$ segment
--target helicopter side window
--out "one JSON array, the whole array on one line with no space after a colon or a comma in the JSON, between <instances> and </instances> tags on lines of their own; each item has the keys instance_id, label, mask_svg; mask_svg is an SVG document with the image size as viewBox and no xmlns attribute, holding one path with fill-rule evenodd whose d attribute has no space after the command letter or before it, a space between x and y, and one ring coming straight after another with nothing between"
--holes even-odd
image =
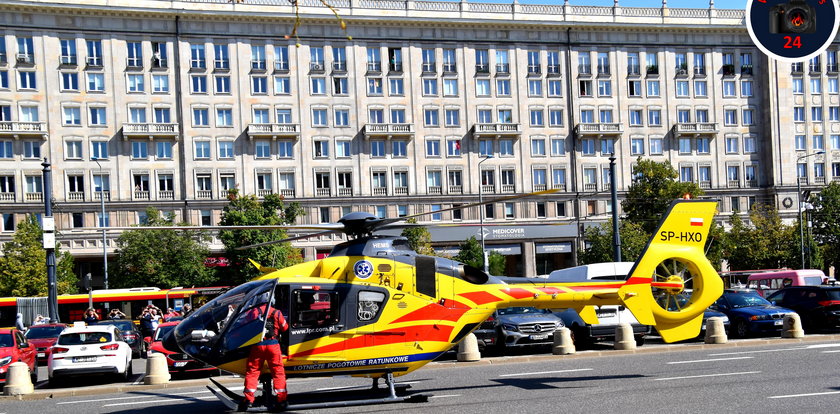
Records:
<instances>
[{"instance_id":1,"label":"helicopter side window","mask_svg":"<svg viewBox=\"0 0 840 414\"><path fill-rule=\"evenodd\" d=\"M337 292L329 291L301 289L293 291L293 301L294 309L292 315L292 327L318 327L332 325L338 322L340 316L339 311L339 298Z\"/></svg>"},{"instance_id":2,"label":"helicopter side window","mask_svg":"<svg viewBox=\"0 0 840 414\"><path fill-rule=\"evenodd\" d=\"M359 321L370 321L375 319L379 313L382 307L382 305L385 299L385 294L381 292L365 291L360 291L358 297L358 309L357 316Z\"/></svg>"}]
</instances>

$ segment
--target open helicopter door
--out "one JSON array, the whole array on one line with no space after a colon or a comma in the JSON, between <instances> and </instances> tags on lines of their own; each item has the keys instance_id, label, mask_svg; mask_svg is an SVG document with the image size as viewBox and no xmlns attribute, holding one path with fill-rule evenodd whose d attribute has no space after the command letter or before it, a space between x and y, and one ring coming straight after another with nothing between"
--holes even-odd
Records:
<instances>
[{"instance_id":1,"label":"open helicopter door","mask_svg":"<svg viewBox=\"0 0 840 414\"><path fill-rule=\"evenodd\" d=\"M294 347L290 356L292 360L327 361L342 360L345 348L344 336L335 334L345 330L346 311L344 308L348 293L344 290L340 291L336 289L334 284L291 284L289 288L290 307L288 320L290 325L289 334L289 344Z\"/></svg>"}]
</instances>

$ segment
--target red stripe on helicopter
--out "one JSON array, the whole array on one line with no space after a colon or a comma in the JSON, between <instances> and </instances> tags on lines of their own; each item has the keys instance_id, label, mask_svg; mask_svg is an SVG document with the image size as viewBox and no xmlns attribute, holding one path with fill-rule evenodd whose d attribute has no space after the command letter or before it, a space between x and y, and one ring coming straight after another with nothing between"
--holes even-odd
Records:
<instances>
[{"instance_id":1,"label":"red stripe on helicopter","mask_svg":"<svg viewBox=\"0 0 840 414\"><path fill-rule=\"evenodd\" d=\"M611 289L616 289L620 288L623 284L619 283L617 284L612 284L589 286L567 286L574 291L578 292L594 290Z\"/></svg>"},{"instance_id":2,"label":"red stripe on helicopter","mask_svg":"<svg viewBox=\"0 0 840 414\"><path fill-rule=\"evenodd\" d=\"M481 305L493 302L497 302L501 301L501 299L487 292L483 291L476 291L478 292L459 293L458 295L463 297L473 302L477 305Z\"/></svg>"},{"instance_id":3,"label":"red stripe on helicopter","mask_svg":"<svg viewBox=\"0 0 840 414\"><path fill-rule=\"evenodd\" d=\"M512 297L516 299L522 299L535 296L533 292L522 288L505 288L507 289L502 289L502 293L503 292Z\"/></svg>"},{"instance_id":4,"label":"red stripe on helicopter","mask_svg":"<svg viewBox=\"0 0 840 414\"><path fill-rule=\"evenodd\" d=\"M444 320L453 322L458 320L468 309L467 307L454 301L450 301L455 303L456 307L452 308L442 306L436 303L430 304L419 309L411 312L391 322L392 323L411 322L423 320L432 321Z\"/></svg>"},{"instance_id":5,"label":"red stripe on helicopter","mask_svg":"<svg viewBox=\"0 0 840 414\"><path fill-rule=\"evenodd\" d=\"M563 293L563 291L558 288L552 287L542 287L536 289L547 294L556 294Z\"/></svg>"},{"instance_id":6,"label":"red stripe on helicopter","mask_svg":"<svg viewBox=\"0 0 840 414\"><path fill-rule=\"evenodd\" d=\"M358 336L336 343L315 348L310 350L298 352L291 356L293 358L319 354L346 351L373 346L419 341L448 342L454 327L443 325L417 325L394 329L380 331L375 333L370 333Z\"/></svg>"}]
</instances>

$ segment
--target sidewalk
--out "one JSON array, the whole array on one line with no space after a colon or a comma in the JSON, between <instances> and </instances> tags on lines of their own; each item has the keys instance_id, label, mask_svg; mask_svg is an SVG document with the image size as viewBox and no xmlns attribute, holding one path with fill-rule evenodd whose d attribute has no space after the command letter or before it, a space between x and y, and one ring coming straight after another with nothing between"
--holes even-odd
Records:
<instances>
[{"instance_id":1,"label":"sidewalk","mask_svg":"<svg viewBox=\"0 0 840 414\"><path fill-rule=\"evenodd\" d=\"M840 341L840 334L817 334L794 339L784 338L762 338L731 340L725 344L707 344L700 342L669 344L659 343L650 343L633 350L614 350L610 349L588 350L569 355L553 355L549 354L484 357L479 361L471 362L460 362L453 360L432 362L420 369L424 370L449 367L453 364L498 364L545 361L549 360L652 353L693 351L705 349L714 349L770 345L789 345L815 342ZM156 390L182 388L210 385L210 381L206 378L180 380L158 385L142 385L143 375L133 383L104 384L93 387L67 388L37 388L33 394L17 396L0 395L0 402L10 399L23 400L37 400L61 397L84 396L129 392L145 392ZM214 379L224 385L230 384L241 385L243 378L236 375L215 376ZM46 386L46 382L42 382L41 387Z\"/></svg>"}]
</instances>

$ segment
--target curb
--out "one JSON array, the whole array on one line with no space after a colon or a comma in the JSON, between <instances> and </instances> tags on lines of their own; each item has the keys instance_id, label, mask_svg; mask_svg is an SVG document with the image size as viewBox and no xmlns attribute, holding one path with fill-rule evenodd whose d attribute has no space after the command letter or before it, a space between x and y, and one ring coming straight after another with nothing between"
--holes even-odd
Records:
<instances>
[{"instance_id":1,"label":"curb","mask_svg":"<svg viewBox=\"0 0 840 414\"><path fill-rule=\"evenodd\" d=\"M483 357L478 361L469 362L447 361L432 362L421 368L426 370L431 369L451 368L455 363L461 366L474 365L486 365L507 364L527 362L539 362L609 356L617 356L639 354L684 352L689 351L757 346L780 344L780 345L830 341L833 340L840 341L840 334L829 334L827 335L808 335L802 338L761 338L730 341L724 344L687 343L679 344L650 344L631 350L602 350L584 351L568 355L530 355L499 357ZM24 401L39 400L61 397L86 396L112 393L129 392L137 392L175 388L184 388L211 384L207 378L181 380L164 384L150 385L142 384L143 375L136 382L138 384L127 383L99 386L88 388L38 389L33 394L10 396L0 395L0 402L7 400L20 400ZM221 384L241 384L244 378L234 375L212 377Z\"/></svg>"}]
</instances>

